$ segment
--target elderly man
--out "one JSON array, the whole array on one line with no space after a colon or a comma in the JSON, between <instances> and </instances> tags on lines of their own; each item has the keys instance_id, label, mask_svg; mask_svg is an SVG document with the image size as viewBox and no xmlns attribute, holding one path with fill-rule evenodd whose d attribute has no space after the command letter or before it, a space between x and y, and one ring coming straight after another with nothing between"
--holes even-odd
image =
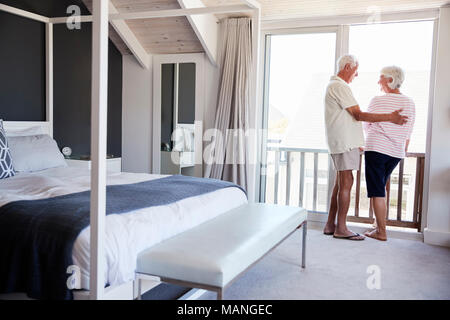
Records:
<instances>
[{"instance_id":1,"label":"elderly man","mask_svg":"<svg viewBox=\"0 0 450 320\"><path fill-rule=\"evenodd\" d=\"M337 172L330 205L328 220L324 229L324 234L332 235L336 238L352 240L364 240L364 236L353 232L347 228L346 223L347 213L349 208L353 181L352 170L359 170L361 149L364 145L364 137L361 121L372 122L390 122L401 125L407 121L407 117L400 115L402 108L391 113L372 113L362 112L352 93L349 85L358 74L358 62L353 55L344 55L338 61L338 74L331 77L325 96L325 119L327 140L330 154Z\"/></svg>"}]
</instances>

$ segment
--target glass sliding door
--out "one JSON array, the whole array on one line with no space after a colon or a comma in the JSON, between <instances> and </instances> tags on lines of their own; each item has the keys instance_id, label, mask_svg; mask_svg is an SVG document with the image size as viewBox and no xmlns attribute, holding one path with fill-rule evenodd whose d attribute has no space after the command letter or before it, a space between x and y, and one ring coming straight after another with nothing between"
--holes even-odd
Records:
<instances>
[{"instance_id":1,"label":"glass sliding door","mask_svg":"<svg viewBox=\"0 0 450 320\"><path fill-rule=\"evenodd\" d=\"M312 211L326 212L328 195L328 172L329 162L325 137L323 100L326 87L335 70L336 48L336 31L327 32L278 34L267 35L266 47L265 86L265 127L268 131L263 146L264 153L262 161L261 201L302 206Z\"/></svg>"},{"instance_id":2,"label":"glass sliding door","mask_svg":"<svg viewBox=\"0 0 450 320\"><path fill-rule=\"evenodd\" d=\"M383 94L377 84L381 68L392 65L397 65L405 71L405 80L400 91L414 100L416 107L416 119L408 151L410 152L409 156L405 159L402 165L398 166L391 176L388 205L388 219L395 221L399 225L404 225L403 222L418 222L417 202L420 197L420 192L418 184L421 179L420 174L423 170L423 163L426 144L430 81L433 41L433 31L434 21L418 21L412 22L389 23L368 25L360 25L350 26L349 37L349 52L357 56L360 63L358 72L359 76L352 82L352 90L362 110L366 110L370 101L374 96ZM360 217L371 217L369 202L367 196L364 168L364 162L362 166L359 211ZM348 214L353 214L355 202L352 201L352 208ZM353 197L356 198L356 191L354 186Z\"/></svg>"},{"instance_id":3,"label":"glass sliding door","mask_svg":"<svg viewBox=\"0 0 450 320\"><path fill-rule=\"evenodd\" d=\"M362 110L366 110L370 101L374 96L383 94L377 84L381 67L397 64L405 70L405 79L400 92L412 97L416 105L416 119L408 155L395 170L387 187L388 216L387 225L412 228L420 228L424 175L425 149L427 137L427 121L430 96L430 80L433 45L434 21L410 21L375 24L362 24L341 28L317 28L318 32L308 32L312 29L300 29L266 34L264 85L264 121L263 126L266 130L263 137L260 194L260 201L265 202L302 206L311 212L327 213L329 196L334 173L327 151L324 123L324 94L331 75L335 74L335 62L338 54L349 53L356 55L360 63L358 74L350 86ZM348 220L366 223L373 223L373 214L367 195L363 161L360 171L354 174L355 180Z\"/></svg>"}]
</instances>

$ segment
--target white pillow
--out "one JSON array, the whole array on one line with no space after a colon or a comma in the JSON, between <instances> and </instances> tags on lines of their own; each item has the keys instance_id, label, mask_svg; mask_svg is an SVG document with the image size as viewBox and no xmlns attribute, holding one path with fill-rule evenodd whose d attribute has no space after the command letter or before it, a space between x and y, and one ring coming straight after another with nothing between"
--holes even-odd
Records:
<instances>
[{"instance_id":1,"label":"white pillow","mask_svg":"<svg viewBox=\"0 0 450 320\"><path fill-rule=\"evenodd\" d=\"M49 135L34 135L32 136L25 136L9 137L8 142L15 171L18 172L31 172L44 170L49 168L62 167L68 166L62 154L58 148L56 141L52 139Z\"/></svg>"},{"instance_id":2,"label":"white pillow","mask_svg":"<svg viewBox=\"0 0 450 320\"><path fill-rule=\"evenodd\" d=\"M38 126L34 126L24 129L18 129L20 128L15 129L11 128L6 131L7 130L5 130L7 138L11 137L22 136L28 136L44 134L42 127Z\"/></svg>"}]
</instances>

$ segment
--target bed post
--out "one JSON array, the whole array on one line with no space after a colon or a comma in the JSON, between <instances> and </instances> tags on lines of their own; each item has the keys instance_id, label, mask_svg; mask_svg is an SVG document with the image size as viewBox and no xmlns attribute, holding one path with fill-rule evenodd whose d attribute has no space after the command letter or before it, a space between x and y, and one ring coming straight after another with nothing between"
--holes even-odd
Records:
<instances>
[{"instance_id":1,"label":"bed post","mask_svg":"<svg viewBox=\"0 0 450 320\"><path fill-rule=\"evenodd\" d=\"M53 24L49 22L46 25L46 120L49 124L49 133L53 138Z\"/></svg>"},{"instance_id":2,"label":"bed post","mask_svg":"<svg viewBox=\"0 0 450 320\"><path fill-rule=\"evenodd\" d=\"M108 55L108 0L93 0L92 52L92 89L91 94L92 98L91 103L91 156L92 164L91 175L90 234L90 300L99 300L103 298L104 294L104 272L105 268L104 253L105 213L106 199L106 161L107 107Z\"/></svg>"}]
</instances>

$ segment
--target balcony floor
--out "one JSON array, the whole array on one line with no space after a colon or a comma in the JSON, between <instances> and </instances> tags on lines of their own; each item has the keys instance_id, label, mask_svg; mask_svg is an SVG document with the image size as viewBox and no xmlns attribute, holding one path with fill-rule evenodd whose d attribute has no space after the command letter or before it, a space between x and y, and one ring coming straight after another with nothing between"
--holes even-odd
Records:
<instances>
[{"instance_id":1,"label":"balcony floor","mask_svg":"<svg viewBox=\"0 0 450 320\"><path fill-rule=\"evenodd\" d=\"M309 229L308 233L307 252L307 267L302 271L300 267L301 253L301 232L298 231L231 285L225 292L225 299L390 299L450 299L450 248L427 245L419 241L390 238L386 243L367 238L361 242L336 239L323 235L320 230ZM366 282L369 275L365 272L370 265L380 266L381 276L381 289L368 290ZM215 299L215 295L208 292L200 299Z\"/></svg>"}]
</instances>

